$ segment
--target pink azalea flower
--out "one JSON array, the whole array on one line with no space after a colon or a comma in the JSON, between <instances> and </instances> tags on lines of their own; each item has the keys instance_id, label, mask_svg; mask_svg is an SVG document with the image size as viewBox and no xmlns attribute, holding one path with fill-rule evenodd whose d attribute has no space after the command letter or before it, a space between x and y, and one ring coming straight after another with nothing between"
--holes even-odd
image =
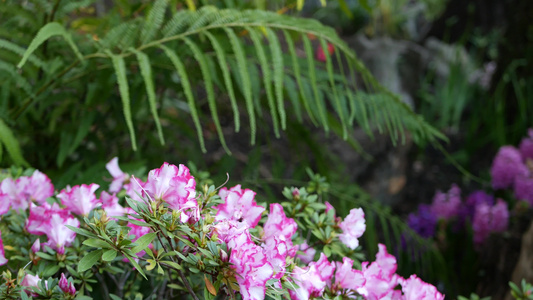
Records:
<instances>
[{"instance_id":1,"label":"pink azalea flower","mask_svg":"<svg viewBox=\"0 0 533 300\"><path fill-rule=\"evenodd\" d=\"M533 160L533 128L528 129L528 136L523 138L519 146L519 149L522 157L525 162L528 158L529 159Z\"/></svg>"},{"instance_id":2,"label":"pink azalea flower","mask_svg":"<svg viewBox=\"0 0 533 300\"><path fill-rule=\"evenodd\" d=\"M35 242L32 244L31 251L34 253L39 252L41 248L40 241L40 240L38 237Z\"/></svg>"},{"instance_id":3,"label":"pink azalea flower","mask_svg":"<svg viewBox=\"0 0 533 300\"><path fill-rule=\"evenodd\" d=\"M496 204L492 206L486 203L481 203L476 207L472 226L474 233L474 241L476 245L481 245L492 232L502 232L506 230L508 225L509 213L507 206L507 203L500 199L498 199Z\"/></svg>"},{"instance_id":4,"label":"pink azalea flower","mask_svg":"<svg viewBox=\"0 0 533 300\"><path fill-rule=\"evenodd\" d=\"M29 207L29 202L24 194L24 189L21 189L21 184L17 184L17 181L10 178L6 178L1 182L0 187L0 213L6 213L10 207L15 210L19 210L20 209L25 210Z\"/></svg>"},{"instance_id":5,"label":"pink azalea flower","mask_svg":"<svg viewBox=\"0 0 533 300\"><path fill-rule=\"evenodd\" d=\"M191 176L188 168L181 164L178 167L165 162L159 169L155 169L150 171L146 182L144 188L153 201L165 201L172 210L186 210L186 212L181 214L181 222L187 222L190 218L197 219L198 215L198 205L195 198L196 194L195 188L196 184L194 177Z\"/></svg>"},{"instance_id":6,"label":"pink azalea flower","mask_svg":"<svg viewBox=\"0 0 533 300\"><path fill-rule=\"evenodd\" d=\"M362 270L365 280L365 284L357 290L359 293L369 299L383 299L385 296L390 295L398 283L399 276L395 274L397 267L396 262L396 258L387 252L385 245L379 244L379 251L376 255L376 261L371 263L367 262L362 262Z\"/></svg>"},{"instance_id":7,"label":"pink azalea flower","mask_svg":"<svg viewBox=\"0 0 533 300\"><path fill-rule=\"evenodd\" d=\"M47 198L51 197L54 193L54 187L50 179L43 173L37 170L35 170L31 177L24 177L29 179L26 184L24 184L25 188L25 192L28 200L31 201L33 200L41 204L45 202ZM21 177L20 180L26 180Z\"/></svg>"},{"instance_id":8,"label":"pink azalea flower","mask_svg":"<svg viewBox=\"0 0 533 300\"><path fill-rule=\"evenodd\" d=\"M328 284L331 280L333 276L335 269L335 265L333 262L329 262L326 255L322 252L319 259L317 262L312 262L308 265L312 266L311 265L315 266L320 275L321 279Z\"/></svg>"},{"instance_id":9,"label":"pink azalea flower","mask_svg":"<svg viewBox=\"0 0 533 300\"><path fill-rule=\"evenodd\" d=\"M336 262L335 284L335 288L356 290L359 288L363 287L365 283L365 279L362 272L358 270L353 269L353 261L345 256L342 263Z\"/></svg>"},{"instance_id":10,"label":"pink azalea flower","mask_svg":"<svg viewBox=\"0 0 533 300\"><path fill-rule=\"evenodd\" d=\"M126 213L126 209L119 204L119 200L116 196L116 194L110 194L103 190L100 196L100 200L102 204L102 208L106 213L108 217L111 217L122 216Z\"/></svg>"},{"instance_id":11,"label":"pink azalea flower","mask_svg":"<svg viewBox=\"0 0 533 300\"><path fill-rule=\"evenodd\" d=\"M288 290L292 300L306 300L312 297L321 297L324 290L326 286L326 283L321 276L315 265L309 265L307 268L303 268L296 266L293 270L293 274L292 278L298 286L298 288L294 290Z\"/></svg>"},{"instance_id":12,"label":"pink azalea flower","mask_svg":"<svg viewBox=\"0 0 533 300\"><path fill-rule=\"evenodd\" d=\"M41 279L36 275L26 274L22 282L21 283L22 286L31 287L38 287L38 284Z\"/></svg>"},{"instance_id":13,"label":"pink azalea flower","mask_svg":"<svg viewBox=\"0 0 533 300\"><path fill-rule=\"evenodd\" d=\"M492 179L492 185L494 189L504 189L512 186L517 175L527 176L528 172L527 167L523 164L520 152L514 146L502 146L499 150L494 159L490 171Z\"/></svg>"},{"instance_id":14,"label":"pink azalea flower","mask_svg":"<svg viewBox=\"0 0 533 300\"><path fill-rule=\"evenodd\" d=\"M352 249L358 248L359 244L358 238L362 236L362 235L366 229L366 227L363 210L360 208L356 209L352 209L347 217L338 226L344 231L339 235L339 239L347 246Z\"/></svg>"},{"instance_id":15,"label":"pink azalea flower","mask_svg":"<svg viewBox=\"0 0 533 300\"><path fill-rule=\"evenodd\" d=\"M49 225L52 215L56 214L60 215L64 219L71 217L69 210L60 208L57 203L50 204L46 203L40 206L38 206L32 203L30 206L30 213L26 225L26 230L30 233L36 235L40 235L47 234L49 230L50 225Z\"/></svg>"},{"instance_id":16,"label":"pink azalea flower","mask_svg":"<svg viewBox=\"0 0 533 300\"><path fill-rule=\"evenodd\" d=\"M286 240L291 240L297 229L297 225L293 218L287 218L283 210L283 207L279 204L275 203L270 205L270 212L267 220L264 225L264 235L263 239L266 240L269 238L276 236L280 237L281 236Z\"/></svg>"},{"instance_id":17,"label":"pink azalea flower","mask_svg":"<svg viewBox=\"0 0 533 300\"><path fill-rule=\"evenodd\" d=\"M301 263L307 264L313 261L316 251L316 250L308 245L306 241L305 241L301 244L296 246L300 252L304 253L302 254L297 254L297 257L303 262Z\"/></svg>"},{"instance_id":18,"label":"pink azalea flower","mask_svg":"<svg viewBox=\"0 0 533 300\"><path fill-rule=\"evenodd\" d=\"M275 274L273 278L279 279L283 276L285 272L286 262L286 257L288 256L289 250L292 246L292 242L290 244L283 240L277 237L268 239L263 245L263 249L270 264L272 265L274 273Z\"/></svg>"},{"instance_id":19,"label":"pink azalea flower","mask_svg":"<svg viewBox=\"0 0 533 300\"><path fill-rule=\"evenodd\" d=\"M401 282L403 294L404 294L405 300L443 300L444 296L437 290L435 286L424 282L419 278L415 275L411 275L409 278Z\"/></svg>"},{"instance_id":20,"label":"pink azalea flower","mask_svg":"<svg viewBox=\"0 0 533 300\"><path fill-rule=\"evenodd\" d=\"M54 249L60 254L64 254L64 248L72 243L76 237L76 233L65 226L66 225L79 228L80 223L77 219L72 216L65 218L58 214L53 214L49 220L48 229L46 233L49 241L45 244Z\"/></svg>"},{"instance_id":21,"label":"pink azalea flower","mask_svg":"<svg viewBox=\"0 0 533 300\"><path fill-rule=\"evenodd\" d=\"M252 242L247 240L245 233L238 235L239 247L230 247L230 243L228 245L232 250L229 261L232 263L236 273L236 278L240 288L240 292L244 300L253 299L264 299L266 288L266 282L272 278L274 271L272 266L268 261L263 249Z\"/></svg>"},{"instance_id":22,"label":"pink azalea flower","mask_svg":"<svg viewBox=\"0 0 533 300\"><path fill-rule=\"evenodd\" d=\"M76 290L72 282L68 282L67 278L65 277L64 273L62 273L58 285L63 292L67 294L74 295L75 295L76 291Z\"/></svg>"},{"instance_id":23,"label":"pink azalea flower","mask_svg":"<svg viewBox=\"0 0 533 300\"><path fill-rule=\"evenodd\" d=\"M95 195L95 191L99 188L99 185L94 183L89 185L82 184L80 187L79 185L72 187L73 188L68 187L60 192L57 196L61 201L62 204L67 207L68 210L78 215L82 215L86 216L95 208L99 205L99 201L97 199Z\"/></svg>"},{"instance_id":24,"label":"pink azalea flower","mask_svg":"<svg viewBox=\"0 0 533 300\"><path fill-rule=\"evenodd\" d=\"M113 178L113 180L109 188L109 192L113 193L117 193L121 190L124 183L128 181L129 177L129 175L123 172L120 168L118 164L118 157L114 157L113 159L106 164L106 168Z\"/></svg>"},{"instance_id":25,"label":"pink azalea flower","mask_svg":"<svg viewBox=\"0 0 533 300\"><path fill-rule=\"evenodd\" d=\"M0 266L3 265L7 264L8 260L6 259L5 254L3 242L1 235L1 231L0 233Z\"/></svg>"},{"instance_id":26,"label":"pink azalea flower","mask_svg":"<svg viewBox=\"0 0 533 300\"><path fill-rule=\"evenodd\" d=\"M461 190L457 185L453 184L448 193L443 193L439 191L435 194L431 208L432 213L438 218L447 220L452 218L458 215L461 204L461 196L460 198Z\"/></svg>"},{"instance_id":27,"label":"pink azalea flower","mask_svg":"<svg viewBox=\"0 0 533 300\"><path fill-rule=\"evenodd\" d=\"M231 219L246 222L253 229L258 223L265 208L258 205L254 199L256 193L248 189L242 190L241 186L238 185L229 189L223 188L219 191L219 195L225 202L214 208L217 209L216 220Z\"/></svg>"}]
</instances>

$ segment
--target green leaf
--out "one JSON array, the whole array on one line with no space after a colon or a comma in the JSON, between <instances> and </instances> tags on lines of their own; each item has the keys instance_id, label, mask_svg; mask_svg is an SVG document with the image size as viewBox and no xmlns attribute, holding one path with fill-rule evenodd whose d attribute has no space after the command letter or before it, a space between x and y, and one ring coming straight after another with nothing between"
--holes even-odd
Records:
<instances>
[{"instance_id":1,"label":"green leaf","mask_svg":"<svg viewBox=\"0 0 533 300\"><path fill-rule=\"evenodd\" d=\"M102 256L102 260L105 261L112 261L117 255L117 251L113 249L111 249L106 251L105 251Z\"/></svg>"},{"instance_id":2,"label":"green leaf","mask_svg":"<svg viewBox=\"0 0 533 300\"><path fill-rule=\"evenodd\" d=\"M284 107L283 94L283 69L284 71L282 52L280 44L277 36L272 29L268 28L266 30L269 42L272 59L273 63L274 75L274 81L275 93L277 101L277 106L280 118L282 131L286 129L286 115Z\"/></svg>"},{"instance_id":3,"label":"green leaf","mask_svg":"<svg viewBox=\"0 0 533 300\"><path fill-rule=\"evenodd\" d=\"M270 67L268 63L264 48L263 47L263 43L259 35L255 29L250 27L246 27L254 44L257 56L261 65L263 76L263 81L265 88L267 96L268 103L270 110L275 136L279 138L280 135L279 130L279 123L274 100L274 96L272 92L272 88L271 83L272 80Z\"/></svg>"},{"instance_id":4,"label":"green leaf","mask_svg":"<svg viewBox=\"0 0 533 300\"><path fill-rule=\"evenodd\" d=\"M141 33L141 40L143 44L145 44L152 39L155 34L161 26L164 20L164 16L168 2L167 0L157 0L148 14Z\"/></svg>"},{"instance_id":5,"label":"green leaf","mask_svg":"<svg viewBox=\"0 0 533 300\"><path fill-rule=\"evenodd\" d=\"M168 265L178 270L183 270L183 267L177 263L176 263L172 261L162 261L160 262Z\"/></svg>"},{"instance_id":6,"label":"green leaf","mask_svg":"<svg viewBox=\"0 0 533 300\"><path fill-rule=\"evenodd\" d=\"M327 71L331 88L333 91L333 96L338 115L341 121L343 134L343 139L346 140L347 138L347 131L344 110L342 109L338 93L333 76L334 73L331 58L329 51L327 42L323 39L320 39L320 46L326 58L326 63Z\"/></svg>"},{"instance_id":7,"label":"green leaf","mask_svg":"<svg viewBox=\"0 0 533 300\"><path fill-rule=\"evenodd\" d=\"M208 31L206 31L205 34L210 41L215 51L223 77L224 81L229 97L234 116L235 127L235 131L239 133L240 127L240 116L237 104L234 90L232 82L230 73L228 69L228 63L226 59L224 51L221 46L216 37Z\"/></svg>"},{"instance_id":8,"label":"green leaf","mask_svg":"<svg viewBox=\"0 0 533 300\"><path fill-rule=\"evenodd\" d=\"M153 117L155 121L157 130L161 145L165 145L163 134L159 117L157 111L156 97L150 61L146 54L138 50L132 49L136 56L139 63L140 71L144 81L148 98L149 105Z\"/></svg>"},{"instance_id":9,"label":"green leaf","mask_svg":"<svg viewBox=\"0 0 533 300\"><path fill-rule=\"evenodd\" d=\"M141 267L140 266L131 255L127 254L124 254L129 261L137 270L143 277L143 278L147 279L145 274Z\"/></svg>"},{"instance_id":10,"label":"green leaf","mask_svg":"<svg viewBox=\"0 0 533 300\"><path fill-rule=\"evenodd\" d=\"M157 236L156 233L152 232L145 234L135 241L135 246L130 250L134 253L136 253L140 252L146 248L155 238Z\"/></svg>"},{"instance_id":11,"label":"green leaf","mask_svg":"<svg viewBox=\"0 0 533 300\"><path fill-rule=\"evenodd\" d=\"M104 250L97 250L91 252L87 254L79 261L78 268L78 272L83 272L89 269L96 264L102 255L103 251Z\"/></svg>"},{"instance_id":12,"label":"green leaf","mask_svg":"<svg viewBox=\"0 0 533 300\"><path fill-rule=\"evenodd\" d=\"M214 91L211 77L204 52L191 39L185 38L184 41L189 47L193 53L195 58L199 64L202 73L207 94L207 99L213 122L217 131L220 142L226 153L231 154L231 152L227 146L225 140L218 116Z\"/></svg>"},{"instance_id":13,"label":"green leaf","mask_svg":"<svg viewBox=\"0 0 533 300\"><path fill-rule=\"evenodd\" d=\"M137 150L135 133L133 125L131 109L129 90L126 73L126 69L124 60L122 56L112 54L110 51L108 54L111 58L116 75L123 107L123 111L125 119L130 135L132 147L135 152Z\"/></svg>"},{"instance_id":14,"label":"green leaf","mask_svg":"<svg viewBox=\"0 0 533 300\"><path fill-rule=\"evenodd\" d=\"M200 122L193 95L191 86L188 77L187 73L183 64L181 60L177 54L169 48L161 44L160 47L171 61L174 66L179 74L183 89L188 102L189 107L192 119L195 125L201 149L203 153L207 152L205 145L204 138L202 132L202 128Z\"/></svg>"},{"instance_id":15,"label":"green leaf","mask_svg":"<svg viewBox=\"0 0 533 300\"><path fill-rule=\"evenodd\" d=\"M66 227L75 232L78 234L92 238L99 238L98 236L85 229L81 228L74 227L69 225L65 225Z\"/></svg>"},{"instance_id":16,"label":"green leaf","mask_svg":"<svg viewBox=\"0 0 533 300\"><path fill-rule=\"evenodd\" d=\"M243 88L243 92L246 103L247 110L250 121L251 139L251 144L255 146L256 132L256 125L255 114L253 105L252 90L252 86L247 66L247 60L245 56L243 48L239 39L232 29L225 28L224 29L230 40L231 45L234 52L237 63L238 69L242 83Z\"/></svg>"},{"instance_id":17,"label":"green leaf","mask_svg":"<svg viewBox=\"0 0 533 300\"><path fill-rule=\"evenodd\" d=\"M83 244L91 247L108 249L113 247L108 243L107 242L97 238L91 238L84 241L83 240Z\"/></svg>"},{"instance_id":18,"label":"green leaf","mask_svg":"<svg viewBox=\"0 0 533 300\"><path fill-rule=\"evenodd\" d=\"M294 42L292 38L288 32L284 30L285 39L288 47L290 56L292 61L292 65L294 74L303 104L306 111L307 112L312 123L315 125L317 124L314 114L313 114L309 105L308 98L305 94L305 90L301 79L300 68L297 55L295 49Z\"/></svg>"},{"instance_id":19,"label":"green leaf","mask_svg":"<svg viewBox=\"0 0 533 300\"><path fill-rule=\"evenodd\" d=\"M29 167L29 163L24 159L21 153L20 148L18 141L15 137L12 132L2 119L0 119L0 141L3 145L7 151L14 163L18 166L22 166Z\"/></svg>"},{"instance_id":20,"label":"green leaf","mask_svg":"<svg viewBox=\"0 0 533 300\"><path fill-rule=\"evenodd\" d=\"M304 35L303 38L304 48L306 53L308 65L310 79L310 83L313 91L313 95L315 102L315 104L319 112L319 115L322 121L322 124L326 133L329 132L329 126L328 126L326 113L323 109L323 106L320 100L319 92L317 86L318 86L315 69L314 57L313 52L311 47L311 43L308 37Z\"/></svg>"},{"instance_id":21,"label":"green leaf","mask_svg":"<svg viewBox=\"0 0 533 300\"><path fill-rule=\"evenodd\" d=\"M81 61L83 58L77 47L73 41L69 33L58 23L53 22L47 24L41 28L30 44L17 66L19 69L23 66L30 56L38 47L52 36L61 35L65 39L76 55Z\"/></svg>"}]
</instances>

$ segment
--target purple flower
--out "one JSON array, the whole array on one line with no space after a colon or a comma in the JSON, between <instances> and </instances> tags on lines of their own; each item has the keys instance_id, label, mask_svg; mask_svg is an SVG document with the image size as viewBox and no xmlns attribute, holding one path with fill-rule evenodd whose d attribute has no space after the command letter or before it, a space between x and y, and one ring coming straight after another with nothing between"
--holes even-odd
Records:
<instances>
[{"instance_id":1,"label":"purple flower","mask_svg":"<svg viewBox=\"0 0 533 300\"><path fill-rule=\"evenodd\" d=\"M439 219L443 219L447 220L452 218L458 215L461 204L461 196L460 198L461 190L457 185L453 184L450 189L447 193L443 193L439 191L435 194L431 208L434 215Z\"/></svg>"},{"instance_id":2,"label":"purple flower","mask_svg":"<svg viewBox=\"0 0 533 300\"><path fill-rule=\"evenodd\" d=\"M494 159L490 171L492 179L492 185L494 189L504 189L512 186L517 175L527 176L528 172L527 167L523 164L520 152L514 146L502 146L499 150Z\"/></svg>"},{"instance_id":3,"label":"purple flower","mask_svg":"<svg viewBox=\"0 0 533 300\"><path fill-rule=\"evenodd\" d=\"M517 176L515 180L514 187L515 196L518 200L522 200L526 201L531 205L533 205L533 176Z\"/></svg>"},{"instance_id":4,"label":"purple flower","mask_svg":"<svg viewBox=\"0 0 533 300\"><path fill-rule=\"evenodd\" d=\"M417 214L411 213L408 217L407 224L408 222L409 227L419 234L421 236L425 238L429 238L433 236L435 231L435 227L437 222L437 217L433 213L430 206L425 204L421 204L418 208Z\"/></svg>"},{"instance_id":5,"label":"purple flower","mask_svg":"<svg viewBox=\"0 0 533 300\"><path fill-rule=\"evenodd\" d=\"M528 136L523 138L521 142L519 147L521 155L524 161L528 159L532 159L533 161L533 130L531 127L528 131Z\"/></svg>"},{"instance_id":6,"label":"purple flower","mask_svg":"<svg viewBox=\"0 0 533 300\"><path fill-rule=\"evenodd\" d=\"M496 205L492 206L486 203L482 203L476 206L472 227L474 234L474 243L477 245L481 245L492 232L502 232L506 230L508 225L509 213L507 203L500 199L498 199Z\"/></svg>"}]
</instances>

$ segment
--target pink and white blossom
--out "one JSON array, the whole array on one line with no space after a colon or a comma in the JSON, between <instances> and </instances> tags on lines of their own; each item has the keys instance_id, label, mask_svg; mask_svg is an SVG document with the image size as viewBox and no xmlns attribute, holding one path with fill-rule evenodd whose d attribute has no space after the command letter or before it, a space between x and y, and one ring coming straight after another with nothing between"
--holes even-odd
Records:
<instances>
[{"instance_id":1,"label":"pink and white blossom","mask_svg":"<svg viewBox=\"0 0 533 300\"><path fill-rule=\"evenodd\" d=\"M119 204L119 200L115 193L111 194L110 194L103 190L100 196L100 200L102 204L102 209L106 212L107 216L112 217L122 216L126 213L126 209Z\"/></svg>"},{"instance_id":2,"label":"pink and white blossom","mask_svg":"<svg viewBox=\"0 0 533 300\"><path fill-rule=\"evenodd\" d=\"M359 245L358 238L362 236L362 235L366 229L364 214L363 210L360 208L356 209L351 209L349 214L338 226L344 231L339 235L339 239L347 246L351 249L356 249Z\"/></svg>"},{"instance_id":3,"label":"pink and white blossom","mask_svg":"<svg viewBox=\"0 0 533 300\"><path fill-rule=\"evenodd\" d=\"M302 263L307 264L313 261L316 251L314 248L309 246L305 240L302 244L296 246L298 249L302 254L297 254L297 256L301 261Z\"/></svg>"},{"instance_id":4,"label":"pink and white blossom","mask_svg":"<svg viewBox=\"0 0 533 300\"><path fill-rule=\"evenodd\" d=\"M215 207L217 209L216 220L230 219L245 222L253 229L258 223L265 208L256 204L255 198L256 193L248 189L242 189L240 184L229 189L223 188L219 191L219 195L224 202Z\"/></svg>"},{"instance_id":5,"label":"pink and white blossom","mask_svg":"<svg viewBox=\"0 0 533 300\"><path fill-rule=\"evenodd\" d=\"M335 288L356 290L364 286L365 282L365 278L362 272L358 270L353 269L353 265L354 261L347 257L344 257L342 263L336 262L335 282L334 284Z\"/></svg>"},{"instance_id":6,"label":"pink and white blossom","mask_svg":"<svg viewBox=\"0 0 533 300\"><path fill-rule=\"evenodd\" d=\"M401 283L404 296L404 300L443 300L444 296L437 290L435 286L424 282L419 278L415 275L411 275L408 279L402 281Z\"/></svg>"},{"instance_id":7,"label":"pink and white blossom","mask_svg":"<svg viewBox=\"0 0 533 300\"><path fill-rule=\"evenodd\" d=\"M17 180L10 178L6 178L1 182L0 187L0 213L4 214L11 208L15 210L25 210L29 207L29 202L24 193L24 189L21 188L21 184L17 184Z\"/></svg>"},{"instance_id":8,"label":"pink and white blossom","mask_svg":"<svg viewBox=\"0 0 533 300\"><path fill-rule=\"evenodd\" d=\"M118 157L114 157L113 159L106 164L106 168L113 178L113 180L109 188L109 192L114 193L118 193L122 188L125 182L127 182L129 178L129 175L121 170L118 164Z\"/></svg>"},{"instance_id":9,"label":"pink and white blossom","mask_svg":"<svg viewBox=\"0 0 533 300\"><path fill-rule=\"evenodd\" d=\"M157 201L162 201L168 204L168 207L174 210L182 211L181 218L181 222L187 222L192 216L193 220L198 218L198 205L196 199L196 190L195 192L196 183L194 178L190 173L189 169L180 163L179 167L165 162L159 169L155 169L150 171L146 182L144 188L152 200Z\"/></svg>"},{"instance_id":10,"label":"pink and white blossom","mask_svg":"<svg viewBox=\"0 0 533 300\"><path fill-rule=\"evenodd\" d=\"M87 216L93 209L97 207L100 203L96 197L95 192L99 187L99 185L94 183L89 185L81 184L83 185L77 185L71 188L67 186L67 188L61 191L57 196L61 201L62 204L67 207L68 210L74 214Z\"/></svg>"},{"instance_id":11,"label":"pink and white blossom","mask_svg":"<svg viewBox=\"0 0 533 300\"><path fill-rule=\"evenodd\" d=\"M321 252L319 260L316 262L312 262L308 265L312 265L315 266L324 282L329 283L331 280L335 271L336 266L334 262L329 262L326 255L322 253Z\"/></svg>"},{"instance_id":12,"label":"pink and white blossom","mask_svg":"<svg viewBox=\"0 0 533 300\"><path fill-rule=\"evenodd\" d=\"M3 242L1 235L1 231L0 234L0 266L7 264L8 260L5 256L5 254Z\"/></svg>"},{"instance_id":13,"label":"pink and white blossom","mask_svg":"<svg viewBox=\"0 0 533 300\"><path fill-rule=\"evenodd\" d=\"M292 278L299 287L294 290L288 290L292 300L306 300L311 298L309 297L321 297L324 290L326 286L326 283L321 276L315 265L309 265L308 267L302 268L297 266L293 268L293 273Z\"/></svg>"},{"instance_id":14,"label":"pink and white blossom","mask_svg":"<svg viewBox=\"0 0 533 300\"><path fill-rule=\"evenodd\" d=\"M48 230L46 234L48 238L48 242L44 244L56 250L60 254L64 254L64 248L70 245L74 240L76 236L75 232L65 226L66 225L79 228L80 223L77 219L72 216L65 218L58 214L53 214L50 219L48 226Z\"/></svg>"}]
</instances>

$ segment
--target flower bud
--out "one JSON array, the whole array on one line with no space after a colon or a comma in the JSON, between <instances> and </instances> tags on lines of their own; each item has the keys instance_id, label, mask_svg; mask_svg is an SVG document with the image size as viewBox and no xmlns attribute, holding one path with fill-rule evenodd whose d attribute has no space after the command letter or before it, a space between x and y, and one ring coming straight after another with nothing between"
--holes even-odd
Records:
<instances>
[{"instance_id":1,"label":"flower bud","mask_svg":"<svg viewBox=\"0 0 533 300\"><path fill-rule=\"evenodd\" d=\"M37 239L36 240L33 244L31 248L31 250L34 254L35 253L39 251L40 251L41 246L40 245L40 241L41 240Z\"/></svg>"},{"instance_id":2,"label":"flower bud","mask_svg":"<svg viewBox=\"0 0 533 300\"><path fill-rule=\"evenodd\" d=\"M220 252L220 257L223 262L228 262L228 255L224 250L220 249L219 254Z\"/></svg>"},{"instance_id":3,"label":"flower bud","mask_svg":"<svg viewBox=\"0 0 533 300\"><path fill-rule=\"evenodd\" d=\"M59 286L61 290L65 293L72 295L75 295L76 291L76 290L72 282L68 282L67 278L65 276L63 272L61 275L61 278L59 282Z\"/></svg>"}]
</instances>

